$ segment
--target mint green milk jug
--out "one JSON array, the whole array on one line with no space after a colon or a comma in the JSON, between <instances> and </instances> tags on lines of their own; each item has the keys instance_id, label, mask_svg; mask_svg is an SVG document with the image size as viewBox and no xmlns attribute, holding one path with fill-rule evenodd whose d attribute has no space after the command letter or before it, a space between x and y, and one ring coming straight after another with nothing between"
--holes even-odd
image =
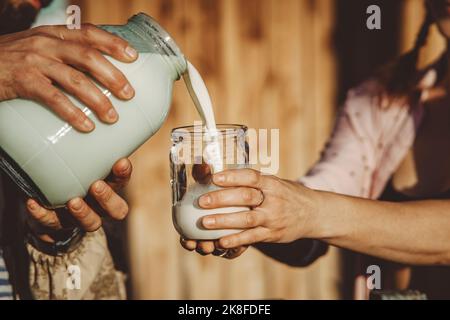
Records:
<instances>
[{"instance_id":1,"label":"mint green milk jug","mask_svg":"<svg viewBox=\"0 0 450 320\"><path fill-rule=\"evenodd\" d=\"M95 122L96 128L90 133L80 133L46 107L33 101L17 99L0 102L0 166L20 187L28 196L34 198L48 208L57 208L65 205L67 201L75 197L84 197L93 181L106 178L116 160L128 156L155 133L160 128L168 114L171 102L173 84L186 70L186 61L181 51L166 31L159 26L151 17L141 13L130 18L126 25L100 27L127 40L139 53L139 58L133 63L123 63L107 57L128 79L135 90L135 97L129 101L123 101L116 98L105 89L99 86L102 91L109 98L119 114L119 121L114 124L104 124L84 105L74 97L67 94L73 103Z\"/></svg>"}]
</instances>

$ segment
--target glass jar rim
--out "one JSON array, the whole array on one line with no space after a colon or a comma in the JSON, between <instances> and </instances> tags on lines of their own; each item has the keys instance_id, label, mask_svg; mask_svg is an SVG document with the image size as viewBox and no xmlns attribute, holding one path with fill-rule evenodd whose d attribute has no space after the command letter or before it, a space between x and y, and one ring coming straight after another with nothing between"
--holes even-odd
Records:
<instances>
[{"instance_id":1,"label":"glass jar rim","mask_svg":"<svg viewBox=\"0 0 450 320\"><path fill-rule=\"evenodd\" d=\"M191 125L187 126L182 126L172 129L171 133L172 137L198 136L204 135L207 131L205 126L199 125ZM216 127L219 134L223 136L239 136L246 133L248 129L247 126L238 124L217 124Z\"/></svg>"}]
</instances>

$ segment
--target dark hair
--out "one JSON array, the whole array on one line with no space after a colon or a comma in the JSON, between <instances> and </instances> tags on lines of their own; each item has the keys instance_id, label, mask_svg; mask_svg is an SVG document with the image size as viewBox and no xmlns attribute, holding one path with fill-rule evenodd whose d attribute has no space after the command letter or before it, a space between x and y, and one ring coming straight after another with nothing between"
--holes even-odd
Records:
<instances>
[{"instance_id":1,"label":"dark hair","mask_svg":"<svg viewBox=\"0 0 450 320\"><path fill-rule=\"evenodd\" d=\"M403 55L392 63L382 68L378 73L378 79L382 82L384 93L390 96L396 97L408 95L414 91L419 79L420 74L417 66L419 58L419 54L422 47L426 44L430 28L434 22L434 18L428 8L425 19L421 27L415 42L414 46L410 51Z\"/></svg>"},{"instance_id":2,"label":"dark hair","mask_svg":"<svg viewBox=\"0 0 450 320\"><path fill-rule=\"evenodd\" d=\"M27 2L22 2L16 3L11 0L0 0L0 35L8 34L25 30L31 27L32 23L35 21L36 17L39 12L34 6ZM53 0L40 0L42 8L49 6Z\"/></svg>"}]
</instances>

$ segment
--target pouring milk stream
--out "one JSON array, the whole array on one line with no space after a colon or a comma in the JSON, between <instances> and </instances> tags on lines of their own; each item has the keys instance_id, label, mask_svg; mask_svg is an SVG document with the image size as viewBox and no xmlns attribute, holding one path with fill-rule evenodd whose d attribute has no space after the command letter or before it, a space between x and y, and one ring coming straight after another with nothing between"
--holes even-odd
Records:
<instances>
[{"instance_id":1,"label":"pouring milk stream","mask_svg":"<svg viewBox=\"0 0 450 320\"><path fill-rule=\"evenodd\" d=\"M239 232L239 230L207 230L202 226L201 221L202 217L210 214L229 213L243 211L247 208L239 207L233 207L210 209L202 209L198 207L198 198L203 194L219 189L215 185L196 182L189 186L182 199L173 206L173 217L175 226L178 231L184 238L189 239L204 240L217 239L227 235ZM186 85L205 128L203 139L205 143L204 160L212 169L213 174L222 171L224 166L222 152L219 141L219 133L216 127L214 112L212 102L205 83L196 68L187 60L187 70L183 77Z\"/></svg>"}]
</instances>

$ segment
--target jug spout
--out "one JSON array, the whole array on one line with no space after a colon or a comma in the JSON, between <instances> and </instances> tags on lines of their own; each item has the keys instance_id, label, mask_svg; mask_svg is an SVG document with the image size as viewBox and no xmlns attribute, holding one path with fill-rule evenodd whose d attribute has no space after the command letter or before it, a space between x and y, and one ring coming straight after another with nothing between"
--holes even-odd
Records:
<instances>
[{"instance_id":1,"label":"jug spout","mask_svg":"<svg viewBox=\"0 0 450 320\"><path fill-rule=\"evenodd\" d=\"M174 72L174 80L178 80L186 71L187 67L187 62L182 52L169 33L165 30L151 17L144 13L140 13L131 17L128 21L126 25L122 26L106 25L100 26L102 29L115 34L125 39L140 53L155 53L161 55L164 60L170 65Z\"/></svg>"}]
</instances>

